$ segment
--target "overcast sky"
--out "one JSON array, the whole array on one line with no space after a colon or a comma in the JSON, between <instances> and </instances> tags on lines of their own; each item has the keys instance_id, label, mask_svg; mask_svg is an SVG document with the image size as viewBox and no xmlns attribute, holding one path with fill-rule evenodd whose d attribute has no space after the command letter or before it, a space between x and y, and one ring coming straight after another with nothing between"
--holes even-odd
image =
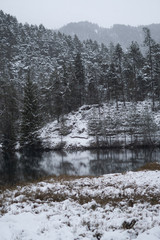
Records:
<instances>
[{"instance_id":1,"label":"overcast sky","mask_svg":"<svg viewBox=\"0 0 160 240\"><path fill-rule=\"evenodd\" d=\"M160 23L160 0L0 0L0 9L7 13L17 17L18 21L23 23L36 24L38 25L42 23L46 28L56 29L71 22L88 21L96 23L100 26L105 27L110 27L114 24L123 24L135 26L140 25L146 25L154 23Z\"/></svg>"}]
</instances>

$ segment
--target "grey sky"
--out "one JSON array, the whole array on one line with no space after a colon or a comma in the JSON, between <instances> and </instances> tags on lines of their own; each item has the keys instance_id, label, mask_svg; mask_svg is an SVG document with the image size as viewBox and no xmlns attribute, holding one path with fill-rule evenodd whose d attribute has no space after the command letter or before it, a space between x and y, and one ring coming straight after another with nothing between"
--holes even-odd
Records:
<instances>
[{"instance_id":1,"label":"grey sky","mask_svg":"<svg viewBox=\"0 0 160 240\"><path fill-rule=\"evenodd\" d=\"M109 27L115 24L123 24L135 26L140 25L145 25L153 23L160 23L160 0L0 0L0 9L7 13L17 17L18 21L23 23L36 24L38 25L42 23L45 27L55 29L67 24L67 23L72 22L84 21L86 20L99 25L103 27Z\"/></svg>"}]
</instances>

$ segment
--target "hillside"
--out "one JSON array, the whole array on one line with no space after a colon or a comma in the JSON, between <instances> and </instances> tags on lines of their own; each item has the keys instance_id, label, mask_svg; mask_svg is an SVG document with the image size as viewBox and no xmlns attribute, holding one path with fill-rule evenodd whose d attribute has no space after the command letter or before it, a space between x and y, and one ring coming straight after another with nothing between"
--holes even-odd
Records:
<instances>
[{"instance_id":1,"label":"hillside","mask_svg":"<svg viewBox=\"0 0 160 240\"><path fill-rule=\"evenodd\" d=\"M42 128L39 132L44 148L51 149L79 149L103 147L124 147L145 146L150 145L159 146L160 126L160 109L155 112L152 111L152 104L148 100L143 102L139 102L135 105L131 103L127 103L124 108L123 103L119 102L118 110L116 104L90 105L86 105L82 107L77 111L64 115L60 122L54 121L48 124Z\"/></svg>"},{"instance_id":2,"label":"hillside","mask_svg":"<svg viewBox=\"0 0 160 240\"><path fill-rule=\"evenodd\" d=\"M87 22L70 23L66 25L59 29L59 31L65 34L73 36L76 34L81 41L85 40L90 39L97 41L99 44L104 43L108 47L111 42L115 44L120 43L121 45L124 49L128 48L132 41L137 41L140 46L142 47L143 43L143 27L146 27L150 29L152 36L155 41L160 42L160 24L150 24L152 25L133 27L134 26L116 24L109 28L104 28L100 27L96 24L91 23L86 21Z\"/></svg>"},{"instance_id":3,"label":"hillside","mask_svg":"<svg viewBox=\"0 0 160 240\"><path fill-rule=\"evenodd\" d=\"M113 124L105 117L101 120L96 119L96 127L93 120L89 121L90 128L89 139L86 125L80 130L76 127L73 137L67 133L73 131L74 121L69 128L65 126L65 120L62 116L70 116L71 112L75 112L82 107L96 104L99 105L106 103L110 105L114 102L118 110L119 104L123 105L146 101L152 103L152 109L156 112L158 108L157 103L160 102L160 85L159 81L160 77L160 43L154 41L148 28L145 29L143 40L146 46L146 54L143 55L138 43L133 41L127 50L123 50L122 46L117 41L116 45L112 44L108 47L90 39L82 42L77 36L72 37L52 30L46 29L43 25L37 26L19 23L15 17L0 11L0 86L0 118L1 122L0 131L0 144L6 144L5 149L9 147L12 152L18 141L23 147L27 144L39 146L36 132L49 122L54 122L56 128L59 128L59 123L56 127L56 121L61 121L62 128L61 139L62 146L66 142L72 142L71 146L75 145L80 147L83 138L84 146L101 146L108 141L108 145L117 145L113 136L117 136L117 129L118 123L113 120ZM130 131L122 122L122 126L125 130L119 129L120 133L124 132L125 146L129 143L128 138L132 139L132 135L139 139L138 135L132 134L133 126ZM76 130L78 135L84 130L80 143L75 136ZM140 132L144 139L145 126L141 126ZM153 142L149 135L147 138L147 144ZM121 137L118 135L118 142L122 145L120 142ZM110 124L109 129L106 128L105 124ZM66 140L67 136L70 136L70 141ZM121 29L120 34L125 35ZM97 31L96 29L95 34L99 35ZM110 111L115 111L111 107ZM88 116L92 111L88 111ZM117 111L117 115L122 113ZM82 118L79 113L78 118ZM131 123L127 123L130 128ZM101 129L105 126L105 131ZM157 129L152 126L152 130ZM59 134L56 130L54 134ZM98 27L95 24L93 28ZM133 144L133 138L130 143Z\"/></svg>"}]
</instances>

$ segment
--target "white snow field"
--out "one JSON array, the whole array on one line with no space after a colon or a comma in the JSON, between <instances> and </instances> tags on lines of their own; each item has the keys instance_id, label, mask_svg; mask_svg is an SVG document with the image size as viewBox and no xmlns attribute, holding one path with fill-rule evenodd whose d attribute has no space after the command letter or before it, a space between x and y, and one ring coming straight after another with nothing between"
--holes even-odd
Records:
<instances>
[{"instance_id":1,"label":"white snow field","mask_svg":"<svg viewBox=\"0 0 160 240\"><path fill-rule=\"evenodd\" d=\"M10 189L0 190L0 240L92 240L100 239L103 240L128 240L132 239L143 240L160 240L160 171L141 171L139 172L128 172L121 174L110 174L94 178L90 177L80 178L50 178L37 183L28 184Z\"/></svg>"}]
</instances>

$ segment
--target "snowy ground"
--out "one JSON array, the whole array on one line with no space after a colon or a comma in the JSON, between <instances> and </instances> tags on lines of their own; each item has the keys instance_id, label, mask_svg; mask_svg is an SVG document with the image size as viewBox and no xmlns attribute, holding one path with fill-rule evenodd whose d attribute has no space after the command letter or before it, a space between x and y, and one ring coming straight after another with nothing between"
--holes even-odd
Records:
<instances>
[{"instance_id":1,"label":"snowy ground","mask_svg":"<svg viewBox=\"0 0 160 240\"><path fill-rule=\"evenodd\" d=\"M119 146L125 146L131 144L131 135L130 131L131 127L129 121L135 120L132 115L135 110L137 114L143 115L148 112L153 118L154 123L160 128L160 110L153 112L152 109L152 105L150 101L144 101L142 102L138 102L135 106L133 103L127 102L125 108L123 103L119 102L119 107L117 111L116 104L102 104L101 106L95 105L85 105L81 107L78 111L70 113L64 116L65 121L57 123L57 120L49 123L40 130L39 134L45 148L53 149L57 149L62 147L65 149L70 149L85 148L94 147L96 143L97 139L93 130L92 134L88 129L88 124L90 121L95 122L100 120L102 121L107 120L112 122L111 126L107 122L106 129L110 137L111 135L112 140L108 137L108 142L112 141L111 147L118 143ZM152 140L159 143L160 131L156 131L156 136ZM98 133L99 137L99 141L106 141L105 136ZM139 141L143 141L143 136L138 136ZM136 132L139 132L138 128Z\"/></svg>"},{"instance_id":2,"label":"snowy ground","mask_svg":"<svg viewBox=\"0 0 160 240\"><path fill-rule=\"evenodd\" d=\"M96 178L78 178L65 180L61 178L57 179L52 178L41 182L24 186L19 186L14 189L0 191L0 239L3 240L65 240L94 240L98 239L105 240L125 240L129 239L146 240L156 240L160 239L160 171L142 171L140 172L129 172L122 174L112 174L106 175Z\"/></svg>"}]
</instances>

